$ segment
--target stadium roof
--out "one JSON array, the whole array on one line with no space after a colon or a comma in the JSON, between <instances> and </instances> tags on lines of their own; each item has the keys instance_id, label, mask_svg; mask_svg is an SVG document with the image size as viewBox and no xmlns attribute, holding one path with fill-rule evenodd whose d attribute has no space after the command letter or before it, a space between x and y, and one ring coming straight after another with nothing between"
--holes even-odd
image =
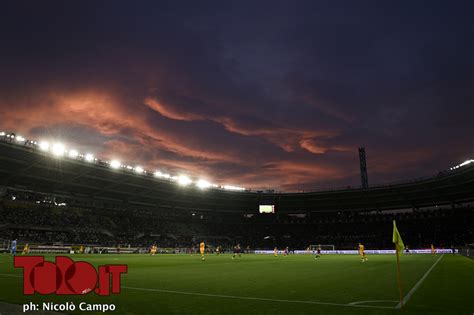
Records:
<instances>
[{"instance_id":1,"label":"stadium roof","mask_svg":"<svg viewBox=\"0 0 474 315\"><path fill-rule=\"evenodd\" d=\"M474 163L469 163L441 173L429 179L363 189L351 189L298 193L284 193L249 191L236 191L217 189L202 190L196 185L185 187L165 178L158 178L152 174L137 175L135 170L126 171L95 161L93 157L84 157L80 160L62 157L62 148L56 147L54 152L60 153L53 156L34 147L16 144L12 141L0 141L0 186L34 191L72 198L84 198L96 205L107 204L118 204L122 206L171 209L257 213L259 204L274 204L278 212L295 213L320 211L371 210L397 209L447 205L474 201Z\"/></svg>"}]
</instances>

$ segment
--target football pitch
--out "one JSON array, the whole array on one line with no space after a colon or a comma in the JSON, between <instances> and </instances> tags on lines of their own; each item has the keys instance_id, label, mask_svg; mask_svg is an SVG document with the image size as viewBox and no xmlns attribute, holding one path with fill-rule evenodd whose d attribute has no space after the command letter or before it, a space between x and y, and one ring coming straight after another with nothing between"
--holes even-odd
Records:
<instances>
[{"instance_id":1,"label":"football pitch","mask_svg":"<svg viewBox=\"0 0 474 315\"><path fill-rule=\"evenodd\" d=\"M396 260L394 255L371 255L364 264L356 255L324 255L318 261L311 255L298 255L282 256L245 254L233 260L231 255L207 255L205 261L201 261L199 255L71 255L75 261L87 261L96 266L107 264L128 264L128 273L122 276L122 290L121 294L104 297L93 293L79 296L36 295L32 296L23 295L23 279L22 270L13 268L12 256L0 254L0 301L12 304L55 302L59 303L74 302L76 306L81 302L108 304L113 303L116 307L114 314L319 314L474 314L474 261L458 255L414 255L401 257L401 272L405 302L403 308L398 308L399 296L396 278ZM9 313L0 309L2 315ZM55 260L51 254L47 259Z\"/></svg>"}]
</instances>

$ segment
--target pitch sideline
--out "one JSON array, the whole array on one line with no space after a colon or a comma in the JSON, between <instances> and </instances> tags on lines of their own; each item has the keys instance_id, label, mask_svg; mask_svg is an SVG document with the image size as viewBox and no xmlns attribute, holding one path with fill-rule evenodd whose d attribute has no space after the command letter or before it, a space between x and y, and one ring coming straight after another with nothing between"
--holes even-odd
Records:
<instances>
[{"instance_id":1,"label":"pitch sideline","mask_svg":"<svg viewBox=\"0 0 474 315\"><path fill-rule=\"evenodd\" d=\"M322 305L348 307L370 308L385 309L394 309L395 307L376 306L370 305L344 304L339 303L323 302L316 301L294 300L279 299L239 296L228 295L214 294L202 293L183 291L165 290L161 289L145 288L122 286L122 288L132 290L145 291L163 293L175 294L188 295L210 297L222 298L235 299L246 300L263 301L270 302L293 303L303 304Z\"/></svg>"},{"instance_id":2,"label":"pitch sideline","mask_svg":"<svg viewBox=\"0 0 474 315\"><path fill-rule=\"evenodd\" d=\"M406 304L416 291L421 285L441 259L443 258L444 254L442 254L436 261L425 273L412 288L404 297L401 302L398 303L395 307L395 308L400 309L402 305L406 305Z\"/></svg>"}]
</instances>

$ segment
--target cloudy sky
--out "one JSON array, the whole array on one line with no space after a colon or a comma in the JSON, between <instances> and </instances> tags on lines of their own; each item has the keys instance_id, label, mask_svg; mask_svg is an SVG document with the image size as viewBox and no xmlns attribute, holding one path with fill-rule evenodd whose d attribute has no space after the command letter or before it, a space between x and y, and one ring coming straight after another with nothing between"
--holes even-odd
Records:
<instances>
[{"instance_id":1,"label":"cloudy sky","mask_svg":"<svg viewBox=\"0 0 474 315\"><path fill-rule=\"evenodd\" d=\"M474 156L474 1L213 1L124 2L114 1L14 1L2 5L0 24L0 128L37 139L57 139L101 157L142 165L149 169L188 174L222 184L289 190L316 189L360 184L357 147L366 146L370 185L431 175Z\"/></svg>"}]
</instances>

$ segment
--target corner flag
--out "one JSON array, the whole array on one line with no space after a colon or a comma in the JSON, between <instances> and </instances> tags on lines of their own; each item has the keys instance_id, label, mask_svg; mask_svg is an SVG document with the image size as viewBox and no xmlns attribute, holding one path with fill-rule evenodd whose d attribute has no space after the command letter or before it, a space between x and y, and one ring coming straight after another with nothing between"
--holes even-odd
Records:
<instances>
[{"instance_id":1,"label":"corner flag","mask_svg":"<svg viewBox=\"0 0 474 315\"><path fill-rule=\"evenodd\" d=\"M399 289L400 307L403 307L403 297L401 280L400 271L400 262L399 257L400 253L405 247L400 235L400 234L397 228L395 220L393 220L393 232L392 241L395 245L397 262L397 281Z\"/></svg>"},{"instance_id":2,"label":"corner flag","mask_svg":"<svg viewBox=\"0 0 474 315\"><path fill-rule=\"evenodd\" d=\"M393 220L393 234L392 241L395 245L398 251L403 251L405 247L403 241L397 228L395 220Z\"/></svg>"}]
</instances>

